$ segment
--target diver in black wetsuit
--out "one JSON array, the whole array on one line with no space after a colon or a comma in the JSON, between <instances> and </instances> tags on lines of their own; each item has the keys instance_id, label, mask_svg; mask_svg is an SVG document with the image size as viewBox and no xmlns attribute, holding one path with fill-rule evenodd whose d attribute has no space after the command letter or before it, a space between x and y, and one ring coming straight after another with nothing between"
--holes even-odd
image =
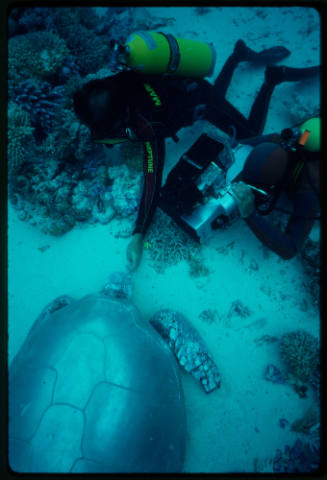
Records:
<instances>
[{"instance_id":1,"label":"diver in black wetsuit","mask_svg":"<svg viewBox=\"0 0 327 480\"><path fill-rule=\"evenodd\" d=\"M137 268L141 258L144 235L150 223L157 205L161 184L165 153L165 138L171 137L177 141L176 133L182 128L193 124L196 120L205 119L227 133L234 126L238 140L247 139L261 135L264 127L270 99L276 85L285 81L294 81L312 77L319 72L320 67L296 68L268 65L265 71L265 80L254 102L248 120L224 98L235 68L243 61L259 61L266 63L282 59L291 52L281 47L275 47L270 51L256 53L249 49L241 39L236 44L233 52L227 60L214 84L202 79L155 75L145 75L129 71L87 83L74 96L75 110L81 121L89 126L94 141L110 145L124 141L142 141L144 146L144 172L145 180L141 203L132 240L128 247L127 256L131 270ZM235 195L239 202L241 215L245 218L253 232L267 245L284 258L290 258L301 245L311 229L312 223L311 217L317 206L311 198L312 188L302 187L310 193L298 193L295 199L295 226L293 220L284 234L275 232L264 218L248 208L242 212L242 203L253 204L253 199L244 184L235 185ZM285 181L287 159L276 145L285 165L276 165L278 180L273 174L274 168L267 167L266 175L270 178L258 179L258 183ZM308 220L300 220L299 213L303 214L303 204L298 198L307 198L306 194L313 201ZM257 162L259 171L265 171L260 161L271 166L271 154L262 159L252 154L251 161L252 168ZM245 165L244 181L254 184L256 179L249 175L250 168ZM257 141L261 142L270 142L272 138L265 136ZM281 49L279 57L275 54L277 49ZM284 166L284 176L281 169Z\"/></svg>"}]
</instances>

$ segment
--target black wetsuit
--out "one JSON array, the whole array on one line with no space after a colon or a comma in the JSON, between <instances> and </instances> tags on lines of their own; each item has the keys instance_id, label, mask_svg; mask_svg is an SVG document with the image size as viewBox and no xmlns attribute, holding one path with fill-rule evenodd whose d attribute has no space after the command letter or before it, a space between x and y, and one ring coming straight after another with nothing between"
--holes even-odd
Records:
<instances>
[{"instance_id":1,"label":"black wetsuit","mask_svg":"<svg viewBox=\"0 0 327 480\"><path fill-rule=\"evenodd\" d=\"M176 134L181 128L192 125L196 120L205 119L227 133L234 127L239 142L252 136L252 141L257 142L270 140L267 136L254 140L253 138L262 134L270 100L275 85L263 84L254 102L248 120L224 98L234 71L239 61L231 55L213 85L204 79L180 78L169 76L144 75L132 72L123 72L111 77L108 81L119 85L119 89L124 95L125 109L128 113L128 125L144 144L144 187L134 233L145 233L151 221L159 199L165 155L165 138L172 137L177 141ZM284 258L289 258L294 255L310 231L313 222L311 218L316 215L319 205L315 194L311 190L304 192L297 192L293 199L294 211L285 233L275 230L259 213L253 213L247 221L254 233L269 247Z\"/></svg>"},{"instance_id":2,"label":"black wetsuit","mask_svg":"<svg viewBox=\"0 0 327 480\"><path fill-rule=\"evenodd\" d=\"M308 236L319 213L320 205L319 178L319 154L307 151L301 153L288 153L286 165L276 159L255 157L246 162L240 178L246 182L263 189L272 186L277 190L275 206L283 211L290 212L288 222L284 232L277 228L264 216L256 210L251 215L245 219L250 228L263 243L285 260L294 257ZM242 141L243 143L255 146L267 141L279 144L283 141L279 134L273 134ZM273 178L275 173L279 168L282 173L278 181L273 183L269 178ZM310 166L314 163L315 175L313 179L310 170ZM296 170L300 172L296 183L293 176ZM266 180L263 184L262 178Z\"/></svg>"}]
</instances>

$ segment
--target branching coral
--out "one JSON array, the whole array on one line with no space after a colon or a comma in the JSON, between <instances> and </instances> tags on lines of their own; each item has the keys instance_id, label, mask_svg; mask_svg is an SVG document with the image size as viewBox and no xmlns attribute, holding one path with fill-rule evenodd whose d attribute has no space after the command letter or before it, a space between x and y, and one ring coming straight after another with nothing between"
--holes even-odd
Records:
<instances>
[{"instance_id":1,"label":"branching coral","mask_svg":"<svg viewBox=\"0 0 327 480\"><path fill-rule=\"evenodd\" d=\"M158 209L155 214L152 225L150 226L147 238L149 246L148 250L151 260L153 266L157 272L162 272L168 267L176 264L183 260L189 261L194 257L199 255L200 247L185 233L176 225L174 221L159 209Z\"/></svg>"},{"instance_id":2,"label":"branching coral","mask_svg":"<svg viewBox=\"0 0 327 480\"><path fill-rule=\"evenodd\" d=\"M18 82L30 78L39 78L43 79L51 76L57 72L63 64L66 57L69 53L65 41L56 34L49 31L39 31L15 36L9 39L8 46L8 72L10 85L20 83Z\"/></svg>"},{"instance_id":3,"label":"branching coral","mask_svg":"<svg viewBox=\"0 0 327 480\"><path fill-rule=\"evenodd\" d=\"M37 83L29 80L27 80L12 89L12 99L30 114L32 126L35 127L35 135L38 141L44 139L51 129L53 120L55 116L57 107L64 101L63 92L63 86L52 87L48 82Z\"/></svg>"},{"instance_id":4,"label":"branching coral","mask_svg":"<svg viewBox=\"0 0 327 480\"><path fill-rule=\"evenodd\" d=\"M313 373L319 361L319 343L317 339L307 332L303 330L298 330L286 334L282 336L280 344L280 350L281 356L288 368L289 372L297 379L305 383L309 382L313 375Z\"/></svg>"}]
</instances>

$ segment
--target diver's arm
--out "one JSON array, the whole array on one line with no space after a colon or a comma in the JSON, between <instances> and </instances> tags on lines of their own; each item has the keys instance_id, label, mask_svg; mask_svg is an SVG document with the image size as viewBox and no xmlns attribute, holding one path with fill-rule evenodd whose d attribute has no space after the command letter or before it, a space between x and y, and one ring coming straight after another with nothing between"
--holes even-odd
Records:
<instances>
[{"instance_id":1,"label":"diver's arm","mask_svg":"<svg viewBox=\"0 0 327 480\"><path fill-rule=\"evenodd\" d=\"M267 142L280 144L282 140L281 135L276 133L272 133L274 134L268 134L239 140L241 144L243 144L247 145L256 146L262 143Z\"/></svg>"},{"instance_id":2,"label":"diver's arm","mask_svg":"<svg viewBox=\"0 0 327 480\"><path fill-rule=\"evenodd\" d=\"M269 221L258 213L254 212L248 217L245 220L255 235L268 247L282 258L287 259L294 257L303 244L305 240L308 236L312 228L314 222L314 218L319 210L319 205L315 194L310 190L300 190L295 193L294 200L294 211L290 218L284 233L269 223Z\"/></svg>"},{"instance_id":3,"label":"diver's arm","mask_svg":"<svg viewBox=\"0 0 327 480\"><path fill-rule=\"evenodd\" d=\"M151 222L153 216L158 203L160 188L161 190L162 175L164 163L165 151L165 143L164 138L154 138L151 140L143 142L144 150L144 184L140 207L139 210L135 228L132 235L139 234L144 235Z\"/></svg>"}]
</instances>

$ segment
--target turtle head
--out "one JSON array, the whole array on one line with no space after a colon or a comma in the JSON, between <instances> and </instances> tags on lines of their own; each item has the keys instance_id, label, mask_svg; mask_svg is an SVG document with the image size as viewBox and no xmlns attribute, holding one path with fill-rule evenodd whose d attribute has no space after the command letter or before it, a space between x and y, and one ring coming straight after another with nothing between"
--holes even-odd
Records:
<instances>
[{"instance_id":1,"label":"turtle head","mask_svg":"<svg viewBox=\"0 0 327 480\"><path fill-rule=\"evenodd\" d=\"M132 277L130 273L124 272L113 272L109 277L102 290L101 293L110 298L127 299L128 301L131 297L133 292L133 286Z\"/></svg>"}]
</instances>

